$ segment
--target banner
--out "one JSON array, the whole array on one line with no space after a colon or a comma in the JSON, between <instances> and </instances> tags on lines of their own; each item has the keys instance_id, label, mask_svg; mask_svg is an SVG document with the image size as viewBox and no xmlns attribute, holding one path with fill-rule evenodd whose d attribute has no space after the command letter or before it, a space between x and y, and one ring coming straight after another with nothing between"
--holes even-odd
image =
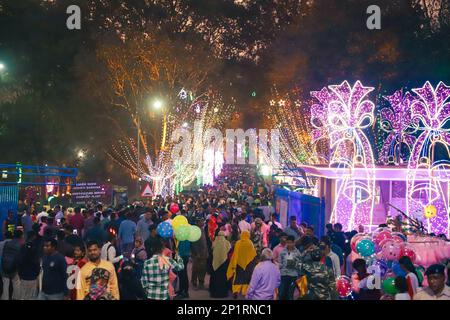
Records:
<instances>
[{"instance_id":1,"label":"banner","mask_svg":"<svg viewBox=\"0 0 450 320\"><path fill-rule=\"evenodd\" d=\"M100 202L104 204L111 204L112 200L112 189L110 185L105 184L101 184L94 182L87 182L83 183L77 183L72 189L72 204L84 204L87 202Z\"/></svg>"}]
</instances>

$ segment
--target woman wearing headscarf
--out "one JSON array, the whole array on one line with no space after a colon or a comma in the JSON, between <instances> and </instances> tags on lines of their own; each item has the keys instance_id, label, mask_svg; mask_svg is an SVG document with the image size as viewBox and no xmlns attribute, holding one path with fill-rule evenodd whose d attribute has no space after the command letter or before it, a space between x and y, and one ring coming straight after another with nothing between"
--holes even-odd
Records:
<instances>
[{"instance_id":1,"label":"woman wearing headscarf","mask_svg":"<svg viewBox=\"0 0 450 320\"><path fill-rule=\"evenodd\" d=\"M250 233L244 230L241 234L241 239L236 242L232 256L227 271L227 279L232 279L232 291L235 299L238 295L240 293L245 296L250 282L252 273L256 263L256 251L254 246L250 239Z\"/></svg>"},{"instance_id":2,"label":"woman wearing headscarf","mask_svg":"<svg viewBox=\"0 0 450 320\"><path fill-rule=\"evenodd\" d=\"M230 241L226 240L224 231L220 231L216 237L212 245L212 270L210 280L210 294L212 298L226 298L228 295L227 277L228 259L228 254L231 248Z\"/></svg>"}]
</instances>

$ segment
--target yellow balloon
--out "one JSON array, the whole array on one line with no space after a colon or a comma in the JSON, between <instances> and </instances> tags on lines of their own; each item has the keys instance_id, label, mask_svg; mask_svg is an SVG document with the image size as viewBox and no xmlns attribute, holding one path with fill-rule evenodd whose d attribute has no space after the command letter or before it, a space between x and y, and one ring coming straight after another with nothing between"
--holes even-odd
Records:
<instances>
[{"instance_id":1,"label":"yellow balloon","mask_svg":"<svg viewBox=\"0 0 450 320\"><path fill-rule=\"evenodd\" d=\"M188 221L186 217L182 215L177 215L172 221L172 226L174 230L177 230L178 227L185 225L189 225Z\"/></svg>"},{"instance_id":2,"label":"yellow balloon","mask_svg":"<svg viewBox=\"0 0 450 320\"><path fill-rule=\"evenodd\" d=\"M435 206L430 204L424 208L424 217L428 219L433 218L437 215L437 210Z\"/></svg>"}]
</instances>

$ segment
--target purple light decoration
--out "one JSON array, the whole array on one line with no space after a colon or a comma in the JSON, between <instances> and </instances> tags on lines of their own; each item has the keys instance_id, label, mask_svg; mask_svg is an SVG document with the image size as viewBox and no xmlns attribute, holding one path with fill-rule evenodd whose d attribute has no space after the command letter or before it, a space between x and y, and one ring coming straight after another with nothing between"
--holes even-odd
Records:
<instances>
[{"instance_id":1,"label":"purple light decoration","mask_svg":"<svg viewBox=\"0 0 450 320\"><path fill-rule=\"evenodd\" d=\"M415 99L408 91L404 96L402 90L398 90L392 95L383 97L390 103L391 108L385 108L381 109L381 129L389 134L384 143L381 152L381 158L385 164L389 163L389 157L393 157L395 165L400 163L400 154L396 152L397 147L401 147L401 144L406 144L411 154L411 149L415 141L415 137L411 134L418 130L418 121L412 121L411 116L411 105Z\"/></svg>"},{"instance_id":2,"label":"purple light decoration","mask_svg":"<svg viewBox=\"0 0 450 320\"><path fill-rule=\"evenodd\" d=\"M413 121L420 121L422 132L414 144L408 164L408 176L407 180L408 192L408 214L412 215L411 209L419 207L423 210L426 205L432 204L436 206L437 210L437 216L428 220L427 219L428 231L449 236L449 216L447 212L448 204L448 182L448 173L450 166L449 160L439 161L433 159L435 145L440 144L444 146L449 150L450 146L450 139L449 130L444 127L446 122L450 120L450 88L441 81L435 88L427 81L422 88L418 88L412 90L419 98L411 103L411 115ZM429 178L425 181L416 177L418 168L425 168L429 169ZM425 200L415 197L420 191L425 192L427 196Z\"/></svg>"},{"instance_id":3,"label":"purple light decoration","mask_svg":"<svg viewBox=\"0 0 450 320\"><path fill-rule=\"evenodd\" d=\"M374 103L365 99L374 88L363 86L358 80L353 87L346 80L339 85L332 85L319 91L310 92L312 96L320 102L311 106L311 122L314 128L312 134L313 142L325 138L329 139L331 155L330 167L346 167L350 170L343 174L336 184L336 200L330 221L339 222L348 230L352 230L355 226L362 225L371 226L373 218L374 195L375 185L374 173L375 165L372 149L369 140L363 130L371 126L374 121ZM356 180L353 176L354 167L363 168L365 178Z\"/></svg>"}]
</instances>

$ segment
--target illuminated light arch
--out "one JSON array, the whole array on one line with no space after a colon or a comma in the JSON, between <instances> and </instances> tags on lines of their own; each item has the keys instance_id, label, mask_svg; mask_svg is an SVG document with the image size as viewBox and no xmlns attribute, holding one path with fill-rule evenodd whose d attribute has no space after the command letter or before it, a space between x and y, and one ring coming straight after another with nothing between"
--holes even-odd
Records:
<instances>
[{"instance_id":1,"label":"illuminated light arch","mask_svg":"<svg viewBox=\"0 0 450 320\"><path fill-rule=\"evenodd\" d=\"M420 125L419 129L423 131L419 136L414 144L408 164L407 187L407 212L411 215L417 213L423 220L423 213L426 206L431 204L435 206L437 210L437 216L427 220L426 224L428 231L437 234L445 234L450 237L449 226L450 224L448 210L449 206L448 195L449 190L450 162L450 129L445 127L450 119L450 87L441 82L435 88L427 81L422 88L417 88L412 90L418 97L411 105L411 115L414 121L416 118ZM447 159L437 161L434 157L435 148L438 144L442 144L447 152ZM426 168L428 171L428 177L421 177L418 173L419 168ZM423 197L416 198L422 192Z\"/></svg>"},{"instance_id":2,"label":"illuminated light arch","mask_svg":"<svg viewBox=\"0 0 450 320\"><path fill-rule=\"evenodd\" d=\"M311 106L311 123L314 128L312 132L312 137L315 142L324 138L329 140L330 149L332 154L329 166L336 167L340 177L337 181L336 198L329 221L333 223L340 222L346 230L350 230L359 225L363 225L369 228L373 228L373 215L375 191L375 162L370 141L363 130L368 128L374 123L375 119L374 115L375 105L372 101L366 99L367 95L375 89L371 87L364 87L359 80L352 86L345 80L339 85L331 85L319 91L310 92L312 96L320 102ZM364 168L363 178L355 179L354 174L354 168ZM343 173L337 169L347 168Z\"/></svg>"}]
</instances>

